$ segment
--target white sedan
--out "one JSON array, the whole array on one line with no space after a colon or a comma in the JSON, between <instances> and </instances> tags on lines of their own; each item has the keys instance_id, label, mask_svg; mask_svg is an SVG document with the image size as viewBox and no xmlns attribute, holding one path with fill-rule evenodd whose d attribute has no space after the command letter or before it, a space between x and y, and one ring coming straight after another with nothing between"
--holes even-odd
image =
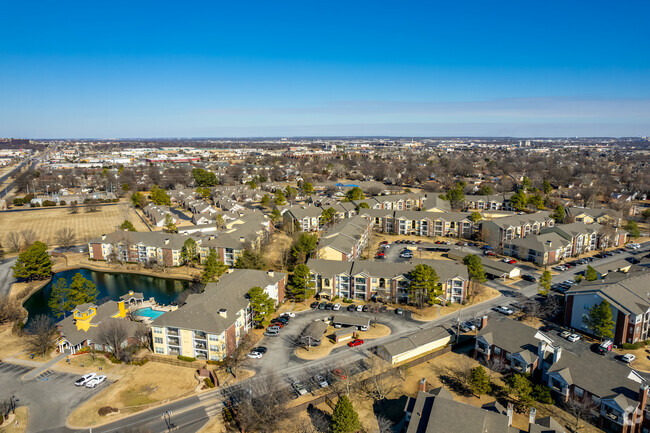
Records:
<instances>
[{"instance_id":1,"label":"white sedan","mask_svg":"<svg viewBox=\"0 0 650 433\"><path fill-rule=\"evenodd\" d=\"M325 379L322 375L318 375L314 377L314 381L322 388L325 388L329 386L328 382Z\"/></svg>"},{"instance_id":2,"label":"white sedan","mask_svg":"<svg viewBox=\"0 0 650 433\"><path fill-rule=\"evenodd\" d=\"M293 318L297 315L295 313L291 312L285 312L280 315L281 317L283 316L287 316L291 318Z\"/></svg>"},{"instance_id":3,"label":"white sedan","mask_svg":"<svg viewBox=\"0 0 650 433\"><path fill-rule=\"evenodd\" d=\"M332 308L335 311L339 311L341 307L340 303L335 303Z\"/></svg>"},{"instance_id":4,"label":"white sedan","mask_svg":"<svg viewBox=\"0 0 650 433\"><path fill-rule=\"evenodd\" d=\"M580 335L576 334L572 334L565 338L570 342L575 342L581 339Z\"/></svg>"},{"instance_id":5,"label":"white sedan","mask_svg":"<svg viewBox=\"0 0 650 433\"><path fill-rule=\"evenodd\" d=\"M622 356L622 360L628 364L634 361L635 359L635 355L631 354L626 354Z\"/></svg>"},{"instance_id":6,"label":"white sedan","mask_svg":"<svg viewBox=\"0 0 650 433\"><path fill-rule=\"evenodd\" d=\"M91 380L97 376L97 374L95 373L89 373L84 375L75 381L75 386L83 386Z\"/></svg>"},{"instance_id":7,"label":"white sedan","mask_svg":"<svg viewBox=\"0 0 650 433\"><path fill-rule=\"evenodd\" d=\"M252 351L246 355L250 358L257 359L262 358L263 354L259 352L255 351Z\"/></svg>"},{"instance_id":8,"label":"white sedan","mask_svg":"<svg viewBox=\"0 0 650 433\"><path fill-rule=\"evenodd\" d=\"M102 375L92 378L84 385L89 388L94 388L102 383L106 380L106 376L105 375Z\"/></svg>"}]
</instances>

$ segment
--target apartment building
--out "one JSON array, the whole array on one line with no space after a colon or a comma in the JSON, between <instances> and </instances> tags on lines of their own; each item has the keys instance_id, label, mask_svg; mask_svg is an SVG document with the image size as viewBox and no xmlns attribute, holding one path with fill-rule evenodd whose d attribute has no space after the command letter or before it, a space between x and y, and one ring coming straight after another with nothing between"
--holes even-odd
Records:
<instances>
[{"instance_id":1,"label":"apartment building","mask_svg":"<svg viewBox=\"0 0 650 433\"><path fill-rule=\"evenodd\" d=\"M232 354L252 327L252 314L249 301L245 295L253 287L260 287L278 303L284 301L284 292L287 280L287 274L244 269L234 269L223 275L217 283L208 283L202 293L189 295L185 304L174 311L166 312L152 322L152 337L154 352L158 354L175 356L179 355L213 361L219 361Z\"/></svg>"},{"instance_id":2,"label":"apartment building","mask_svg":"<svg viewBox=\"0 0 650 433\"><path fill-rule=\"evenodd\" d=\"M322 208L309 205L303 205L299 206L290 206L282 209L283 219L285 226L293 228L299 231L307 232L320 231L322 228L321 222Z\"/></svg>"},{"instance_id":3,"label":"apartment building","mask_svg":"<svg viewBox=\"0 0 650 433\"><path fill-rule=\"evenodd\" d=\"M184 242L188 239L187 235L174 234L158 232L139 232L117 231L110 234L104 235L89 241L89 259L94 260L110 261L112 260L136 263L157 263L166 266L179 266L183 264L181 253ZM201 238L195 238L199 243Z\"/></svg>"},{"instance_id":4,"label":"apartment building","mask_svg":"<svg viewBox=\"0 0 650 433\"><path fill-rule=\"evenodd\" d=\"M620 213L612 209L600 208L591 208L569 207L566 210L567 219L586 224L594 224L594 223L606 225L611 225L615 227L620 226L621 221L621 217Z\"/></svg>"},{"instance_id":5,"label":"apartment building","mask_svg":"<svg viewBox=\"0 0 650 433\"><path fill-rule=\"evenodd\" d=\"M524 237L530 234L539 234L544 227L550 227L554 225L554 221L549 212L543 211L539 211L531 214L517 214L500 218L496 218L488 221L481 222L481 235L484 241L495 247L500 247L507 241Z\"/></svg>"},{"instance_id":6,"label":"apartment building","mask_svg":"<svg viewBox=\"0 0 650 433\"><path fill-rule=\"evenodd\" d=\"M378 299L397 302L408 302L409 297L408 290L409 283L408 274L417 264L425 264L431 266L436 272L439 278L439 284L442 291L441 300L454 303L462 302L466 299L469 280L466 266L457 262L438 260L413 260L407 263L391 263L367 260L343 262L318 259L310 259L308 264L316 292L322 296L331 299L336 296L353 299L366 300Z\"/></svg>"},{"instance_id":7,"label":"apartment building","mask_svg":"<svg viewBox=\"0 0 650 433\"><path fill-rule=\"evenodd\" d=\"M466 195L464 206L467 210L472 211L492 210L495 211L510 211L514 210L510 204L509 199L514 193L510 192L505 194L491 195Z\"/></svg>"},{"instance_id":8,"label":"apartment building","mask_svg":"<svg viewBox=\"0 0 650 433\"><path fill-rule=\"evenodd\" d=\"M426 194L395 194L380 196L374 196L361 200L354 200L353 203L358 206L364 203L371 209L394 210L403 211L420 210L423 206Z\"/></svg>"},{"instance_id":9,"label":"apartment building","mask_svg":"<svg viewBox=\"0 0 650 433\"><path fill-rule=\"evenodd\" d=\"M368 244L370 237L372 226L372 222L358 216L344 220L332 226L321 236L316 252L316 256L321 259L336 260L341 260L345 261L357 259Z\"/></svg>"},{"instance_id":10,"label":"apartment building","mask_svg":"<svg viewBox=\"0 0 650 433\"><path fill-rule=\"evenodd\" d=\"M593 281L584 281L574 286L565 293L565 302L564 321L566 325L586 333L592 333L583 322L583 318L595 304L599 304L604 300L608 301L613 314L614 325L612 329L614 344L633 343L647 340L650 336L650 300L648 293L650 286L650 273L646 268L631 267L628 273L618 272L608 273L605 278Z\"/></svg>"},{"instance_id":11,"label":"apartment building","mask_svg":"<svg viewBox=\"0 0 650 433\"><path fill-rule=\"evenodd\" d=\"M369 209L361 209L359 215L372 221L377 231L392 234L426 236L430 237L437 236L441 236L460 237L470 239L474 233L474 224L470 218L470 214L462 212L434 212L412 211L392 211Z\"/></svg>"},{"instance_id":12,"label":"apartment building","mask_svg":"<svg viewBox=\"0 0 650 433\"><path fill-rule=\"evenodd\" d=\"M572 256L572 246L571 242L555 232L548 232L543 234L530 234L522 238L517 238L505 241L503 245L503 254L522 260L531 262L541 266L551 265Z\"/></svg>"}]
</instances>

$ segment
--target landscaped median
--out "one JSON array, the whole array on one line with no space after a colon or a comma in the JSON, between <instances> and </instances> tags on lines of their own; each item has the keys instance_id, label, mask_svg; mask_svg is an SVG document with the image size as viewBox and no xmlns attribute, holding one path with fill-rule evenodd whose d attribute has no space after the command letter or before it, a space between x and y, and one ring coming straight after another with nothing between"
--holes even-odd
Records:
<instances>
[{"instance_id":1,"label":"landscaped median","mask_svg":"<svg viewBox=\"0 0 650 433\"><path fill-rule=\"evenodd\" d=\"M295 350L295 355L302 359L311 360L320 359L329 355L331 351L339 347L346 346L348 342L353 341L350 339L336 343L330 337L337 329L330 325L325 332L325 337L320 346L307 348L303 347L300 347ZM357 338L363 339L364 341L384 337L390 335L391 331L387 326L380 324L375 324L370 327L368 331L356 331Z\"/></svg>"}]
</instances>

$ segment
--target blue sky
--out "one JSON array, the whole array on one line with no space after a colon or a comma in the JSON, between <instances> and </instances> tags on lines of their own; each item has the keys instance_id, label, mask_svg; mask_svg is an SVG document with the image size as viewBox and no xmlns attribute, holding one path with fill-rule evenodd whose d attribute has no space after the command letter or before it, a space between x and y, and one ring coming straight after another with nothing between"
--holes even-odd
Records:
<instances>
[{"instance_id":1,"label":"blue sky","mask_svg":"<svg viewBox=\"0 0 650 433\"><path fill-rule=\"evenodd\" d=\"M0 2L3 24L0 28L0 136L40 138L75 137L215 137L238 136L348 135L446 136L450 135L541 136L650 136L650 2L561 1L365 2L245 1L235 2L48 2Z\"/></svg>"}]
</instances>

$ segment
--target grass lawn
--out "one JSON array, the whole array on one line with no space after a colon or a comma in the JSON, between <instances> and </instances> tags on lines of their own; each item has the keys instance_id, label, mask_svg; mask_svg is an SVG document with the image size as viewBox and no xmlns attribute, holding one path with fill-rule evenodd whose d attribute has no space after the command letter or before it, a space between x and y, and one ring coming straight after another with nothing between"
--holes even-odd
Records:
<instances>
[{"instance_id":1,"label":"grass lawn","mask_svg":"<svg viewBox=\"0 0 650 433\"><path fill-rule=\"evenodd\" d=\"M12 325L6 324L0 327L0 342L3 344L0 344L0 359L22 352L27 350L27 345L25 341L21 338L13 335L11 331Z\"/></svg>"},{"instance_id":2,"label":"grass lawn","mask_svg":"<svg viewBox=\"0 0 650 433\"><path fill-rule=\"evenodd\" d=\"M28 419L28 410L26 406L21 406L16 408L15 415L11 416L9 420L4 423L0 428L0 433L22 433L26 431ZM16 428L15 424L16 420L18 422L18 426Z\"/></svg>"},{"instance_id":3,"label":"grass lawn","mask_svg":"<svg viewBox=\"0 0 650 433\"><path fill-rule=\"evenodd\" d=\"M425 321L430 321L442 316L449 314L456 313L467 306L473 305L496 297L500 295L499 291L484 285L479 285L476 296L474 298L473 302L469 303L469 302L464 305L456 303L451 303L446 306L431 306L423 309L421 314L419 309L414 307L408 306L403 308L412 310L412 317L414 320Z\"/></svg>"},{"instance_id":4,"label":"grass lawn","mask_svg":"<svg viewBox=\"0 0 650 433\"><path fill-rule=\"evenodd\" d=\"M277 230L271 236L268 244L262 251L263 256L267 264L271 269L282 270L286 270L286 263L283 263L282 259L285 251L290 248L293 239L283 231Z\"/></svg>"},{"instance_id":5,"label":"grass lawn","mask_svg":"<svg viewBox=\"0 0 650 433\"><path fill-rule=\"evenodd\" d=\"M76 235L76 242L80 243L107 233L113 232L124 220L123 205L111 205L109 206L98 206L99 212L86 213L83 208L79 208L79 214L70 214L68 208L47 208L20 212L4 213L0 214L0 239L4 239L9 232L19 232L23 230L33 230L36 235L36 239L44 242L51 246L56 246L55 233L58 229L66 227L72 228ZM129 219L134 225L138 231L148 231L138 216L129 210Z\"/></svg>"},{"instance_id":6,"label":"grass lawn","mask_svg":"<svg viewBox=\"0 0 650 433\"><path fill-rule=\"evenodd\" d=\"M106 370L107 376L116 382L98 392L74 411L67 420L72 426L87 427L105 423L135 412L149 408L151 406L133 407L167 400L187 395L193 392L199 383L194 377L194 369L150 362L142 366L117 365L114 369ZM109 417L102 417L98 415L98 410L105 406L120 409L120 413ZM90 367L84 371L90 371Z\"/></svg>"}]
</instances>

